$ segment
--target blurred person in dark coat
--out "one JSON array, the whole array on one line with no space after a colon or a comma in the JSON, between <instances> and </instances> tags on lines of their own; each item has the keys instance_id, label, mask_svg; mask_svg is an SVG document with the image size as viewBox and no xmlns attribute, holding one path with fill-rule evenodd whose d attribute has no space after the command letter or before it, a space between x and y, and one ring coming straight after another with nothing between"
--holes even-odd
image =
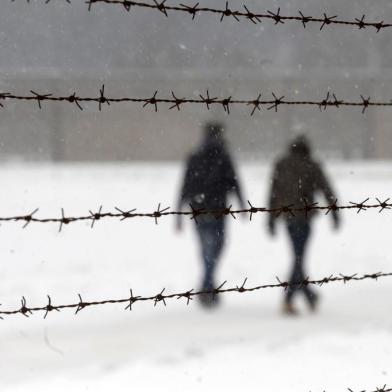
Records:
<instances>
[{"instance_id":1,"label":"blurred person in dark coat","mask_svg":"<svg viewBox=\"0 0 392 392\"><path fill-rule=\"evenodd\" d=\"M326 199L328 204L333 204L336 200L335 194L320 164L313 159L309 140L304 136L298 136L289 144L287 153L276 162L273 173L269 202L269 207L273 209L288 206L298 208L313 204L316 193L322 193ZM284 214L285 221L290 239L293 247L294 257L291 276L289 281L291 285L286 292L283 310L290 315L298 313L293 305L293 299L296 293L303 292L311 310L315 310L318 298L315 292L308 286L301 286L300 282L304 280L306 276L304 272L304 257L306 248L311 231L311 221L315 214L314 211L300 211L292 215L288 213ZM270 214L268 224L270 234L275 236L275 228L278 214ZM335 230L339 227L339 214L332 209L331 213Z\"/></svg>"},{"instance_id":2,"label":"blurred person in dark coat","mask_svg":"<svg viewBox=\"0 0 392 392\"><path fill-rule=\"evenodd\" d=\"M234 193L237 197L242 208L244 208L244 203L239 183L224 137L225 130L222 124L215 122L205 124L204 131L204 137L199 147L188 158L177 207L180 211L185 203L189 204L194 210L222 210L227 207L227 200L230 193ZM204 276L201 286L201 290L211 290L216 288L214 280L217 263L225 242L225 217L221 215L199 215L195 220L197 233L199 237L204 268ZM217 304L217 296L206 294L200 297L201 303L206 306L212 306ZM177 228L180 232L182 226L182 218L178 215Z\"/></svg>"}]
</instances>

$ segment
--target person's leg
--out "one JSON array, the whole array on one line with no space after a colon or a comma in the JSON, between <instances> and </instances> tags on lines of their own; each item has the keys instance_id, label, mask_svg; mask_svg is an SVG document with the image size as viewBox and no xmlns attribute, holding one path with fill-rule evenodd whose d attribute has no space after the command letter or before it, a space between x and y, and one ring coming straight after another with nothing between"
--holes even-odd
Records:
<instances>
[{"instance_id":1,"label":"person's leg","mask_svg":"<svg viewBox=\"0 0 392 392\"><path fill-rule=\"evenodd\" d=\"M306 275L305 276L304 267L305 261L304 256L310 234L310 226L307 222L306 224L302 225L300 229L301 235L302 246L300 250L301 262L301 270L302 278L300 279L304 280ZM311 286L302 286L302 290L311 308L314 310L317 299L317 295L315 294L314 290L309 287Z\"/></svg>"},{"instance_id":2,"label":"person's leg","mask_svg":"<svg viewBox=\"0 0 392 392\"><path fill-rule=\"evenodd\" d=\"M206 258L206 266L205 283L207 288L211 289L215 288L215 273L218 261L223 248L224 242L224 222L223 218L220 218L210 222L209 228L208 245L208 254Z\"/></svg>"},{"instance_id":3,"label":"person's leg","mask_svg":"<svg viewBox=\"0 0 392 392\"><path fill-rule=\"evenodd\" d=\"M208 225L205 221L201 221L203 222L198 222L196 225L196 231L197 231L200 243L200 247L203 263L203 271L204 275L203 279L202 288L204 288L206 280L207 272L209 264L209 249L208 244L210 241L209 236L210 238L210 235Z\"/></svg>"},{"instance_id":4,"label":"person's leg","mask_svg":"<svg viewBox=\"0 0 392 392\"><path fill-rule=\"evenodd\" d=\"M218 262L223 249L225 237L224 224L224 218L219 218L211 223L211 231L212 233L211 238L213 238L212 243L210 249L210 262L208 272L208 277L214 288L215 286L215 273Z\"/></svg>"},{"instance_id":5,"label":"person's leg","mask_svg":"<svg viewBox=\"0 0 392 392\"><path fill-rule=\"evenodd\" d=\"M294 254L294 258L293 267L289 282L292 286L288 290L286 296L286 302L291 303L294 295L298 290L302 288L307 298L313 294L308 287L301 287L301 283L305 278L303 270L304 257L307 241L309 237L310 231L310 227L308 222L300 222L292 221L288 223L288 230L289 234L293 247Z\"/></svg>"},{"instance_id":6,"label":"person's leg","mask_svg":"<svg viewBox=\"0 0 392 392\"><path fill-rule=\"evenodd\" d=\"M201 222L197 226L197 230L199 235L204 266L204 275L202 287L207 290L213 289L215 284L214 276L218 259L222 250L224 242L224 226L223 219L212 219L207 221Z\"/></svg>"}]
</instances>

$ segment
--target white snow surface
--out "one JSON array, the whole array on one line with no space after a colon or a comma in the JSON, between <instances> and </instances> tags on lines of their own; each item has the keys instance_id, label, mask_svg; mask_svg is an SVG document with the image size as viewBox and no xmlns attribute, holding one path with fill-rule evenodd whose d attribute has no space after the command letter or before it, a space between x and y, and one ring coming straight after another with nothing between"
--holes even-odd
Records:
<instances>
[{"instance_id":1,"label":"white snow surface","mask_svg":"<svg viewBox=\"0 0 392 392\"><path fill-rule=\"evenodd\" d=\"M229 294L222 296L222 307L210 312L203 310L195 299L186 307L186 300L168 300L167 304L135 303L132 312L124 311L124 305L108 305L85 309L76 316L72 310L50 313L44 321L42 312L26 318L21 315L7 317L0 322L0 391L201 391L337 391L371 389L392 383L392 279L386 278L378 281L326 285L319 289L321 304L318 314L310 314L302 298L297 299L301 317L289 318L281 315L282 289L270 289L248 294ZM97 221L92 231L89 222L69 224L59 233L57 224L32 224L23 230L20 223L8 222L1 225L0 301L2 310L18 307L23 294L30 306L44 305L49 293L54 304L75 303L79 292L85 300L128 297L130 287L135 295L153 295L165 288L167 293L198 288L200 276L199 251L192 222L187 222L181 235L175 232L173 218L162 218L157 226L152 219L113 220ZM96 212L101 204L105 212L116 207L126 210L154 211L158 204L174 207L182 170L181 164L146 164L81 165L2 165L1 170L0 216L6 216L30 212L40 206L39 217L59 216L62 206L67 216L85 214L89 209ZM358 214L352 210L344 213L341 231L334 233L329 217L320 216L316 219L308 255L308 273L314 279L338 273L392 272L392 261L390 251L392 212L368 211ZM284 227L280 225L277 237L271 240L266 231L266 216L258 215L250 223L248 218L228 219L228 239L218 272L218 279L237 286L248 276L248 285L276 282L275 277L287 278L291 255ZM392 163L354 163L332 163L327 168L341 201L362 201L368 197L385 199L391 195ZM270 167L265 164L242 164L238 168L246 196L255 205L266 205Z\"/></svg>"}]
</instances>

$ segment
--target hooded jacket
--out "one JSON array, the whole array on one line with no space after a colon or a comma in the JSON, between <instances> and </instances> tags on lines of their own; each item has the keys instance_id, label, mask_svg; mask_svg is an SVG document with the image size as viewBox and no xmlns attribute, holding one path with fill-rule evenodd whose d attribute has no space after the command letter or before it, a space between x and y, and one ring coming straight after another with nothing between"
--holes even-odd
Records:
<instances>
[{"instance_id":1,"label":"hooded jacket","mask_svg":"<svg viewBox=\"0 0 392 392\"><path fill-rule=\"evenodd\" d=\"M227 198L230 193L235 193L243 206L243 200L241 190L231 159L222 140L216 139L212 138L206 138L198 150L191 155L187 161L185 173L181 190L179 204L181 206L187 202L195 209L209 209L213 210L227 208Z\"/></svg>"},{"instance_id":2,"label":"hooded jacket","mask_svg":"<svg viewBox=\"0 0 392 392\"><path fill-rule=\"evenodd\" d=\"M273 171L269 201L269 208L274 209L286 206L291 206L294 208L301 208L307 205L313 204L317 193L323 194L328 204L333 204L336 200L335 194L320 164L312 158L308 144L301 140L291 145L287 154L278 160ZM314 213L296 212L294 217L290 214L284 214L286 219L306 220L314 216ZM270 225L277 219L277 214L270 214ZM332 211L333 219L337 224L338 216L336 211Z\"/></svg>"}]
</instances>

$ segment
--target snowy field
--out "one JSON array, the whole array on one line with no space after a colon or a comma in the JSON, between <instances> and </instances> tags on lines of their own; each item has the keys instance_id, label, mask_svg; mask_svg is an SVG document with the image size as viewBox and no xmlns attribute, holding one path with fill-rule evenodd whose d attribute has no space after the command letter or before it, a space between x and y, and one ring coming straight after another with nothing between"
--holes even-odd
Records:
<instances>
[{"instance_id":1,"label":"snowy field","mask_svg":"<svg viewBox=\"0 0 392 392\"><path fill-rule=\"evenodd\" d=\"M297 300L302 316L289 319L281 315L282 290L272 289L250 294L229 294L222 297L222 307L207 313L195 300L187 307L184 300L169 301L154 308L152 303L136 303L132 312L124 311L120 304L83 310L77 317L72 311L52 312L45 321L41 312L27 319L20 315L5 318L0 324L0 391L216 391L336 391L372 389L392 382L392 278L378 281L327 285L319 289L321 304L318 314L310 314L301 299ZM3 309L19 307L21 295L26 296L29 305L44 305L48 293L55 304L76 302L78 292L87 300L127 297L131 286L135 295L157 294L165 286L166 292L197 288L200 276L198 253L192 223L188 223L182 236L175 232L173 218L164 218L157 227L152 220L98 221L92 231L88 223L75 223L58 232L58 225L33 223L23 231L20 223L5 223L1 225L0 301ZM39 217L59 215L63 206L67 215L85 214L89 209L135 208L151 212L160 201L163 207L174 205L182 168L177 164L121 165L90 166L2 165L1 170L0 216L27 213L40 206ZM316 278L338 273L392 272L391 241L392 212L368 211L358 215L353 211L343 213L342 230L333 233L330 218L320 216L315 223L312 243L308 254L309 276ZM290 256L284 228L279 226L278 237L272 240L266 233L266 216L256 216L251 223L246 219L230 220L228 244L219 269L219 279L231 285L240 284L246 276L250 285L273 282L276 276L287 278ZM341 201L361 201L368 197L386 198L392 195L392 164L336 164L327 167ZM246 195L255 205L265 205L269 173L268 166L243 164L238 167Z\"/></svg>"}]
</instances>

